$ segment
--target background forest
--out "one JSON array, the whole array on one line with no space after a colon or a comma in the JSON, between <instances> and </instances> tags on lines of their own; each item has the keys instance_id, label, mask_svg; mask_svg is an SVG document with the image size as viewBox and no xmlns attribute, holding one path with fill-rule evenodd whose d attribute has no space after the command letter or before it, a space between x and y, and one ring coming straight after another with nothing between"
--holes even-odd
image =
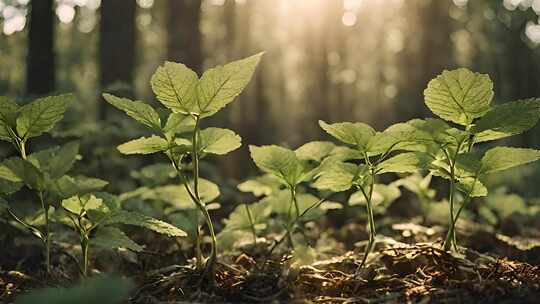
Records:
<instances>
[{"instance_id":1,"label":"background forest","mask_svg":"<svg viewBox=\"0 0 540 304\"><path fill-rule=\"evenodd\" d=\"M381 129L394 122L427 115L422 93L428 81L443 70L464 67L490 75L496 85L495 103L540 95L540 0L442 0L438 1L422 0L294 0L167 0L0 0L0 94L15 97L24 102L33 96L59 92L75 92L78 97L75 108L55 136L81 136L86 173L117 182L110 186L122 191L132 188L126 171L144 166L143 160L122 158L113 147L125 139L144 131L106 104L99 95L104 91L147 101L155 100L149 85L150 75L163 60L182 62L198 71L261 51L267 52L256 76L244 94L213 121L237 131L244 140L244 145L215 168L217 175L240 180L255 170L247 160L247 144L279 143L294 147L305 141L322 138L316 120L339 121L363 121ZM529 188L527 195L536 195L523 181L533 182L534 169L511 171L516 191ZM538 146L538 129L516 139L516 144ZM12 151L2 150L0 156L10 155Z\"/></svg>"}]
</instances>

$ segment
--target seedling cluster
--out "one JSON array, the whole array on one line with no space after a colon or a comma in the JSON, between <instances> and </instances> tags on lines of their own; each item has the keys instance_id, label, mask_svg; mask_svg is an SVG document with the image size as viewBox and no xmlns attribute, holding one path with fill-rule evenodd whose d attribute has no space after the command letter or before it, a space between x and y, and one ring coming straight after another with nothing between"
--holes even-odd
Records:
<instances>
[{"instance_id":1,"label":"seedling cluster","mask_svg":"<svg viewBox=\"0 0 540 304\"><path fill-rule=\"evenodd\" d=\"M233 130L205 126L206 119L214 115L236 98L249 83L263 54L253 56L207 70L200 76L181 63L166 62L158 68L151 80L152 90L164 109L156 109L147 103L103 93L105 100L148 129L152 135L131 140L118 146L120 153L128 155L161 153L169 165L157 164L147 170L170 172L178 180L170 184L144 187L117 196L103 191L108 182L97 179L69 174L79 158L79 143L73 142L40 151L28 151L27 144L29 140L50 131L61 119L75 97L68 95L45 97L23 106L5 97L0 97L0 139L12 144L19 155L4 160L0 165L0 210L15 226L26 230L42 242L47 272L51 271L51 252L55 242L55 230L67 225L79 236L80 255L77 259L81 273L86 276L89 270L91 248L126 248L136 252L144 249L119 228L123 225L136 225L173 237L187 237L193 244L196 270L212 283L219 251L246 245L239 242L247 235L253 248L262 244L269 256L278 247L305 259L312 251L305 237L305 223L323 215L329 210L343 208L342 204L329 200L341 192L350 196L349 205L365 205L369 236L359 268L365 266L377 240L375 216L383 212L385 207L400 196L400 185L412 189L427 203L434 195L428 187L432 176L446 179L448 183L448 233L442 245L444 250L458 250L455 226L461 214L472 199L487 195L485 176L540 159L540 150L490 145L488 150L479 144L522 133L536 125L540 117L540 99L520 100L493 106L493 84L488 76L463 69L445 71L430 82L424 92L426 105L438 118L415 119L395 124L380 132L362 122L319 122L320 127L340 144L324 140L310 142L294 150L274 145L249 147L254 164L265 174L241 183L238 188L259 198L257 202L239 204L224 222L224 227L218 234L211 212L220 193L217 185L201 176L200 163L206 156L226 154L241 147L241 138ZM123 203L132 198L165 201L169 204L163 211L164 221L125 209ZM33 192L38 205L35 212L24 212L25 217L20 216L13 194L25 186ZM414 174L389 184L380 183L380 176L386 174L401 175ZM210 239L209 253L204 252L205 234L201 224L205 226ZM262 236L276 235L272 243Z\"/></svg>"}]
</instances>

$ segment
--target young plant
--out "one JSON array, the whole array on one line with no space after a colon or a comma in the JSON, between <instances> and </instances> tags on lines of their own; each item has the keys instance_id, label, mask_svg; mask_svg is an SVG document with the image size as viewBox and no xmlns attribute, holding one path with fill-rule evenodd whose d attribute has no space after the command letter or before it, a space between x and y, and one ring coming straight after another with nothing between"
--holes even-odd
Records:
<instances>
[{"instance_id":1,"label":"young plant","mask_svg":"<svg viewBox=\"0 0 540 304\"><path fill-rule=\"evenodd\" d=\"M494 147L481 155L473 149L476 144L504 138L521 133L535 126L540 118L540 99L535 98L505 103L501 105L491 106L493 95L493 85L488 75L475 73L463 68L451 71L445 71L430 82L424 92L426 105L434 114L447 121L458 125L462 128L453 128L439 120L433 120L411 123L422 135L427 150L431 151L430 170L434 175L449 179L449 199L450 207L449 230L443 245L444 250L457 249L455 226L463 209L473 197L487 196L487 190L482 182L486 175L538 160L540 156L539 150L505 147ZM459 190L463 195L463 200L456 213L456 194Z\"/></svg>"},{"instance_id":2,"label":"young plant","mask_svg":"<svg viewBox=\"0 0 540 304\"><path fill-rule=\"evenodd\" d=\"M328 124L323 121L319 121L321 128L335 138L350 146L336 151L322 162L322 169L318 172L314 186L321 190L329 190L335 192L340 192L352 189L356 190L360 193L353 194L352 201L359 201L358 196L362 197L366 205L369 230L369 238L365 253L360 266L362 268L375 243L376 230L374 218L374 196L384 197L383 193L376 193L378 187L382 191L388 187L376 183L376 177L381 174L388 173L395 173L416 172L426 160L426 154L419 152L411 152L396 154L396 152L407 149L414 145L413 140L413 132L401 124L393 125L383 132L377 132L367 124L347 122Z\"/></svg>"},{"instance_id":3,"label":"young plant","mask_svg":"<svg viewBox=\"0 0 540 304\"><path fill-rule=\"evenodd\" d=\"M271 185L273 182L266 177L266 181L262 179L254 180L247 184L243 182L242 189L258 192L265 191L271 191L272 195L267 198L271 203L272 211L276 213L286 213L286 218L285 233L282 238L278 240L271 250L271 251L285 239L287 240L290 248L294 249L292 235L297 226L304 217L308 214L325 203L327 198L311 200L313 196L309 194L297 194L298 187L300 183L310 181L318 171L319 167L319 162L329 153L331 149L325 149L329 143L317 142L306 148L305 145L295 151L282 147L273 145L257 147L258 146L250 146L251 157L259 169L277 179L285 191L273 191ZM312 151L311 156L317 159L308 159L304 157L308 149ZM287 200L288 204L283 204ZM284 205L284 209L279 207ZM328 153L323 152L324 149Z\"/></svg>"},{"instance_id":4,"label":"young plant","mask_svg":"<svg viewBox=\"0 0 540 304\"><path fill-rule=\"evenodd\" d=\"M135 225L172 237L182 237L187 235L185 232L169 224L153 218L134 212L126 211L121 209L119 200L114 196L104 193L95 193L97 194L76 195L62 201L62 207L65 212L57 215L61 222L71 227L79 235L82 257L79 261L79 265L81 274L86 277L88 272L89 260L89 249L91 244L106 249L126 248L136 252L142 251L143 247L133 241L122 231L112 225L122 224ZM96 231L95 235L92 233Z\"/></svg>"},{"instance_id":5,"label":"young plant","mask_svg":"<svg viewBox=\"0 0 540 304\"><path fill-rule=\"evenodd\" d=\"M199 191L199 164L202 157L207 154L223 155L240 147L242 139L231 130L218 128L201 128L202 120L212 116L236 98L248 84L261 57L262 53L208 70L199 78L196 73L180 63L167 62L158 68L151 80L151 86L158 100L171 112L164 126L156 110L149 105L139 101L133 101L104 93L104 98L111 104L150 129L155 135L134 140L119 146L119 151L124 154L148 154L162 152L167 156L180 177L182 183L193 202L204 218L212 240L210 255L205 267L200 243L199 228L197 232L196 258L198 270L203 270L212 278L217 255L217 242L213 222ZM185 172L188 168L191 173L191 181ZM188 134L188 138L178 137L180 133Z\"/></svg>"},{"instance_id":6,"label":"young plant","mask_svg":"<svg viewBox=\"0 0 540 304\"><path fill-rule=\"evenodd\" d=\"M60 149L50 149L28 156L27 145L28 140L39 136L51 130L57 122L61 120L73 99L73 95L68 94L64 95L44 97L20 107L16 102L6 97L0 97L0 139L11 143L19 153L20 157L13 157L4 161L0 167L0 177L12 184L5 190L1 190L7 194L14 192L23 184L36 192L44 217L44 231L31 224L27 223L15 214L8 204L4 204L4 208L13 219L28 230L42 241L45 249L46 270L50 273L51 267L50 259L51 243L51 235L49 217L52 201L50 200L54 193L47 186L62 178L72 166L78 153L78 144L74 143L67 145Z\"/></svg>"}]
</instances>

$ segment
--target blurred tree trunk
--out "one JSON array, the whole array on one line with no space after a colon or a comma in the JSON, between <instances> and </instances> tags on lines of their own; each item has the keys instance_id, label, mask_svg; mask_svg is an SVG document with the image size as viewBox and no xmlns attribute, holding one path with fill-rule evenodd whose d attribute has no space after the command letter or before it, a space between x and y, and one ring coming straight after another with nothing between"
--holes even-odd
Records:
<instances>
[{"instance_id":1,"label":"blurred tree trunk","mask_svg":"<svg viewBox=\"0 0 540 304\"><path fill-rule=\"evenodd\" d=\"M410 26L404 48L401 53L400 60L400 68L401 82L399 83L396 110L396 120L407 120L413 118L424 117L428 112L423 102L423 92L429 81L445 69L451 69L453 65L453 45L451 40L452 26L452 21L449 15L449 7L454 4L448 1L429 0L431 1L411 1L404 10Z\"/></svg>"},{"instance_id":2,"label":"blurred tree trunk","mask_svg":"<svg viewBox=\"0 0 540 304\"><path fill-rule=\"evenodd\" d=\"M100 85L101 91L121 91L124 96L133 96L133 85L135 61L136 17L136 9L137 5L135 0L106 0L101 3L100 37L99 44L99 57ZM107 108L104 103L100 103L99 115L101 119L105 119L107 115Z\"/></svg>"},{"instance_id":3,"label":"blurred tree trunk","mask_svg":"<svg viewBox=\"0 0 540 304\"><path fill-rule=\"evenodd\" d=\"M201 33L200 29L201 9L201 0L168 0L167 17L166 16L167 28L167 59L173 61L182 63L200 74L202 71L203 61Z\"/></svg>"},{"instance_id":4,"label":"blurred tree trunk","mask_svg":"<svg viewBox=\"0 0 540 304\"><path fill-rule=\"evenodd\" d=\"M54 0L32 0L30 6L30 20L28 38L28 49L26 75L26 93L29 95L43 95L51 92L55 90L55 62L54 39Z\"/></svg>"}]
</instances>

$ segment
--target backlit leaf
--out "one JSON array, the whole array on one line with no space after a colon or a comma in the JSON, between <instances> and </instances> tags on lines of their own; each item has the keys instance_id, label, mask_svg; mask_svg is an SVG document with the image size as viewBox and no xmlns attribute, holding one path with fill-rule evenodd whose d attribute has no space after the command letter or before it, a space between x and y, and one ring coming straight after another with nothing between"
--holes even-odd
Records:
<instances>
[{"instance_id":1,"label":"backlit leaf","mask_svg":"<svg viewBox=\"0 0 540 304\"><path fill-rule=\"evenodd\" d=\"M106 101L115 107L125 112L129 116L144 125L152 129L157 130L161 130L161 121L158 113L149 105L143 102L139 101L133 101L126 98L121 98L110 94L104 93L103 96Z\"/></svg>"},{"instance_id":2,"label":"backlit leaf","mask_svg":"<svg viewBox=\"0 0 540 304\"><path fill-rule=\"evenodd\" d=\"M61 120L74 98L75 97L71 94L45 97L35 100L35 101L20 108L20 113L16 121L16 127L19 137L24 138L29 138L38 136L51 130L57 122Z\"/></svg>"},{"instance_id":3,"label":"backlit leaf","mask_svg":"<svg viewBox=\"0 0 540 304\"><path fill-rule=\"evenodd\" d=\"M152 136L150 137L143 137L130 141L118 146L118 150L123 154L129 155L132 154L150 154L167 150L168 146L168 142L164 139L160 137L156 136Z\"/></svg>"}]
</instances>

